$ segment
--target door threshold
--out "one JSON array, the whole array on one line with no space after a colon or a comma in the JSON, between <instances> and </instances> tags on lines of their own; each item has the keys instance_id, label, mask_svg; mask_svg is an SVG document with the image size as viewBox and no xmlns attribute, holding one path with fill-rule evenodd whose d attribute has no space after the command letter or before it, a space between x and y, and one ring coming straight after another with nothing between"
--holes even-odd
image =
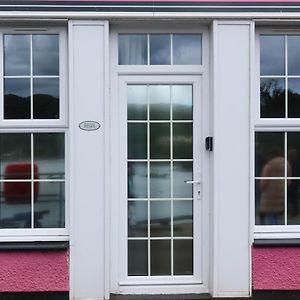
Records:
<instances>
[{"instance_id":1,"label":"door threshold","mask_svg":"<svg viewBox=\"0 0 300 300\"><path fill-rule=\"evenodd\" d=\"M129 295L111 294L110 296L110 300L208 300L212 299L211 295L209 294L169 294L165 295L165 294L144 295Z\"/></svg>"}]
</instances>

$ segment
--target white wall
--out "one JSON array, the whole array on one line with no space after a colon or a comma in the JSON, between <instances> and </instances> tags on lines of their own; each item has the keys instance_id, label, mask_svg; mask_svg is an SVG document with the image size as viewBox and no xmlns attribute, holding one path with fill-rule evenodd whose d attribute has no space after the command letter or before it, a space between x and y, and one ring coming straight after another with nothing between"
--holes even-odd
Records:
<instances>
[{"instance_id":1,"label":"white wall","mask_svg":"<svg viewBox=\"0 0 300 300\"><path fill-rule=\"evenodd\" d=\"M213 219L212 223L213 231L213 268L212 279L213 295L221 297L228 296L250 296L250 274L249 215L250 199L249 195L250 153L250 93L252 49L254 31L252 22L226 21L214 21L213 26L213 83L213 134L214 138L213 181L214 200L213 205Z\"/></svg>"},{"instance_id":2,"label":"white wall","mask_svg":"<svg viewBox=\"0 0 300 300\"><path fill-rule=\"evenodd\" d=\"M105 236L104 232L105 208L104 202L105 188L105 160L104 156L105 146L104 102L106 93L105 81L106 59L105 46L107 42L107 23L98 21L69 21L69 30L70 98L70 131L71 141L70 145L71 159L70 206L71 229L70 264L70 283L71 299L104 299L104 278L105 267L104 254ZM93 131L84 131L79 128L79 123L86 120L99 122L101 126L99 130Z\"/></svg>"}]
</instances>

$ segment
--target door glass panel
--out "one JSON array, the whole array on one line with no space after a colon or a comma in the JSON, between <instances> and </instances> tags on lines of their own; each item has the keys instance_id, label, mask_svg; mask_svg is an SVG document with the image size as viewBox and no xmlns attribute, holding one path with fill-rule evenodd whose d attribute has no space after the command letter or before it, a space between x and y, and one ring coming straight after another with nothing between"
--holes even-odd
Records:
<instances>
[{"instance_id":1,"label":"door glass panel","mask_svg":"<svg viewBox=\"0 0 300 300\"><path fill-rule=\"evenodd\" d=\"M193 275L193 269L193 185L185 182L193 180L193 117L192 100L193 90L191 84L175 84L150 84L138 85L127 85L127 156L128 178L127 182L128 208L128 276Z\"/></svg>"}]
</instances>

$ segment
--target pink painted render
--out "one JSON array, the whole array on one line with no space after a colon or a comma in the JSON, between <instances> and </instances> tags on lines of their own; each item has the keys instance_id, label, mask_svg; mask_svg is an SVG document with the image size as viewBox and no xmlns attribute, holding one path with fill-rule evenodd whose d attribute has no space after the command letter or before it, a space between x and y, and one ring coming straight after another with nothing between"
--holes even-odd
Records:
<instances>
[{"instance_id":1,"label":"pink painted render","mask_svg":"<svg viewBox=\"0 0 300 300\"><path fill-rule=\"evenodd\" d=\"M69 256L67 251L22 251L24 252L16 251L8 252L0 252L0 292L23 292L56 291L68 291L69 287L68 272L69 268L68 259Z\"/></svg>"},{"instance_id":2,"label":"pink painted render","mask_svg":"<svg viewBox=\"0 0 300 300\"><path fill-rule=\"evenodd\" d=\"M261 247L256 247L252 249L252 258L253 290L300 290L300 247L273 247L269 248Z\"/></svg>"}]
</instances>

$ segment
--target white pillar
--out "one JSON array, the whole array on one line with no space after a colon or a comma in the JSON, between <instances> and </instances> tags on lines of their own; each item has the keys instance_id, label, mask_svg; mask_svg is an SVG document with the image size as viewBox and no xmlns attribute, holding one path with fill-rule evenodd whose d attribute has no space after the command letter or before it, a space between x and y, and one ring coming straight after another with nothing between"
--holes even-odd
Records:
<instances>
[{"instance_id":1,"label":"white pillar","mask_svg":"<svg viewBox=\"0 0 300 300\"><path fill-rule=\"evenodd\" d=\"M70 93L69 97L70 113L70 218L70 299L104 299L105 291L105 262L104 258L105 232L105 207L104 203L105 187L105 134L105 117L106 77L105 73L107 69L106 48L108 44L108 23L99 21L69 21L69 61ZM79 124L84 121L95 121L101 126L98 130L88 131L80 129Z\"/></svg>"},{"instance_id":2,"label":"white pillar","mask_svg":"<svg viewBox=\"0 0 300 300\"><path fill-rule=\"evenodd\" d=\"M213 296L220 297L235 297L249 296L251 292L250 273L250 206L250 162L250 108L251 86L251 67L253 51L254 27L252 22L226 21L214 21L213 26L213 123L214 138L213 179L214 202L213 207L213 267L212 280Z\"/></svg>"}]
</instances>

